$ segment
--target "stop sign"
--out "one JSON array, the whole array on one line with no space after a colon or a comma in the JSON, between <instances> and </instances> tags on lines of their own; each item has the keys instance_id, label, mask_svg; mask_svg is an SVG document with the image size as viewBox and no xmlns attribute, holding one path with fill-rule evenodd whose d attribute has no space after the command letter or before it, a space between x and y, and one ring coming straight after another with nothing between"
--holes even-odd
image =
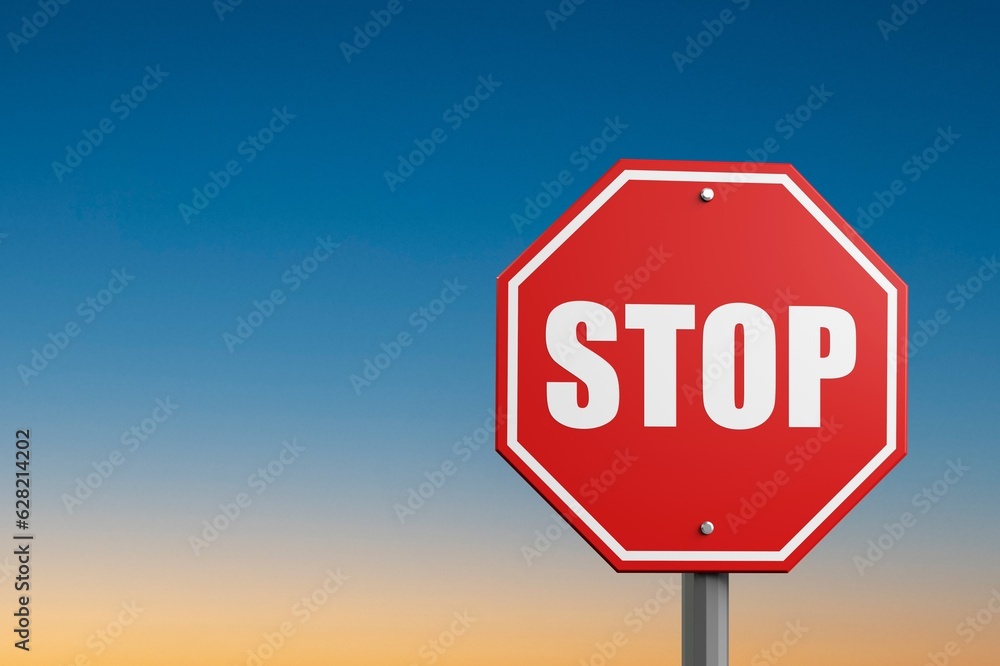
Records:
<instances>
[{"instance_id":1,"label":"stop sign","mask_svg":"<svg viewBox=\"0 0 1000 666\"><path fill-rule=\"evenodd\" d=\"M906 286L791 166L723 163L622 160L612 168L500 275L498 285L497 408L507 418L497 433L497 449L618 571L788 571L898 462L906 452Z\"/></svg>"}]
</instances>

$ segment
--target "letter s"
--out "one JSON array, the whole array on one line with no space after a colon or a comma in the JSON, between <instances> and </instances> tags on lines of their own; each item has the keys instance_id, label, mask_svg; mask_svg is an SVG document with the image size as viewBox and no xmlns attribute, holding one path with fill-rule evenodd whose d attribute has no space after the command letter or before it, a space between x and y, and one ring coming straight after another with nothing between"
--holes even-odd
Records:
<instances>
[{"instance_id":1,"label":"letter s","mask_svg":"<svg viewBox=\"0 0 1000 666\"><path fill-rule=\"evenodd\" d=\"M578 381L547 382L547 401L550 414L558 422L573 429L593 429L607 424L616 416L619 406L619 386L617 374L608 362L590 349L578 343L577 326L581 323L586 324L586 341L616 341L616 324L614 314L603 305L588 301L571 301L555 307L548 317L546 325L546 345L552 359L586 385L589 397L587 405L582 407L578 403Z\"/></svg>"}]
</instances>

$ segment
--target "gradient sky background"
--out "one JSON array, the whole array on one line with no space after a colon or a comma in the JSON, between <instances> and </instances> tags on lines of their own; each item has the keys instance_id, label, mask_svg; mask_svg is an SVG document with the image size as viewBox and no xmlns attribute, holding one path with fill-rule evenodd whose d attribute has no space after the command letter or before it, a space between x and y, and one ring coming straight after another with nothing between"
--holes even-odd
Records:
<instances>
[{"instance_id":1,"label":"gradient sky background","mask_svg":"<svg viewBox=\"0 0 1000 666\"><path fill-rule=\"evenodd\" d=\"M919 665L954 640L961 650L951 663L991 666L1000 654L1000 620L965 642L958 625L1000 595L997 454L1000 279L989 282L959 310L948 294L1000 250L994 200L998 135L996 4L928 1L885 40L877 22L890 19L893 3L667 3L588 0L553 30L546 15L558 2L402 2L403 11L348 64L338 46L386 2L243 2L221 20L211 2L68 3L25 43L0 46L0 282L0 393L5 437L2 496L12 498L13 432L30 426L33 437L33 663L241 665L287 619L296 629L266 664L579 664L620 630L629 636L613 664L679 663L679 596L633 633L626 614L652 597L667 575L618 575L571 530L528 566L521 550L553 523L552 511L488 445L463 461L451 447L487 422L494 397L495 276L619 157L744 161L771 136L781 145L773 160L792 163L850 222L898 177L907 190L863 235L910 287L911 334L943 308L950 318L910 362L910 456L789 575L739 575L732 582L732 664L770 664L762 654L797 620L810 630L777 663ZM955 459L973 468L875 566L860 576L854 562ZM240 142L266 125L275 106L296 117L189 225L177 210L238 152ZM535 223L518 233L510 219L600 131L607 117L628 125L619 138L584 169ZM348 378L404 330L416 340L371 386L356 394ZM222 339L274 288L285 288L288 300L232 354ZM382 174L439 126L448 139L392 193ZM449 459L459 472L402 525L392 507ZM116 129L60 183L51 165L107 116ZM242 491L253 504L196 557L188 540ZM82 331L27 385L16 370L70 321ZM682 73L671 58L727 7L736 18ZM71 514L61 498L118 448L125 461ZM248 488L248 478L294 438L305 450L260 496ZM290 291L281 276L313 250L319 236L342 244L297 291ZM123 268L136 279L90 323L76 309ZM940 127L961 135L915 183L902 171L905 161L932 145ZM500 87L454 130L441 115L491 74ZM122 121L109 107L157 65L170 74ZM178 409L133 453L119 439L168 397ZM438 319L418 334L409 317L439 294L448 279L467 287ZM789 138L775 124L805 101L814 85L834 95ZM293 607L338 569L350 579L303 623ZM0 568L4 664L24 660L7 631L14 599L9 569ZM427 647L466 610L476 622L433 662ZM17 32L39 4L15 0L0 10L2 32ZM133 600L144 610L109 646L97 638Z\"/></svg>"}]
</instances>

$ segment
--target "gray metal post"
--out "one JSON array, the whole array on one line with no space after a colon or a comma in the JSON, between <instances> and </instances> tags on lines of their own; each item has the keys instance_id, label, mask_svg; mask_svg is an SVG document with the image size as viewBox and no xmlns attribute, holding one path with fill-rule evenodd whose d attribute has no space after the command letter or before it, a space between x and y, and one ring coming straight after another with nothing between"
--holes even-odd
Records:
<instances>
[{"instance_id":1,"label":"gray metal post","mask_svg":"<svg viewBox=\"0 0 1000 666\"><path fill-rule=\"evenodd\" d=\"M682 666L728 666L729 662L729 573L683 573L682 584Z\"/></svg>"}]
</instances>

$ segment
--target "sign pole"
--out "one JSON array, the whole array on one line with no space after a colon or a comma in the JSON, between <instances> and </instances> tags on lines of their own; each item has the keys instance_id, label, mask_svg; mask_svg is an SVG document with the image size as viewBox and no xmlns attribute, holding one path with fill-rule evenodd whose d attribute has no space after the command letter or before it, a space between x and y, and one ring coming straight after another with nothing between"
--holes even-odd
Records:
<instances>
[{"instance_id":1,"label":"sign pole","mask_svg":"<svg viewBox=\"0 0 1000 666\"><path fill-rule=\"evenodd\" d=\"M682 579L682 666L729 666L729 573L684 573Z\"/></svg>"}]
</instances>

